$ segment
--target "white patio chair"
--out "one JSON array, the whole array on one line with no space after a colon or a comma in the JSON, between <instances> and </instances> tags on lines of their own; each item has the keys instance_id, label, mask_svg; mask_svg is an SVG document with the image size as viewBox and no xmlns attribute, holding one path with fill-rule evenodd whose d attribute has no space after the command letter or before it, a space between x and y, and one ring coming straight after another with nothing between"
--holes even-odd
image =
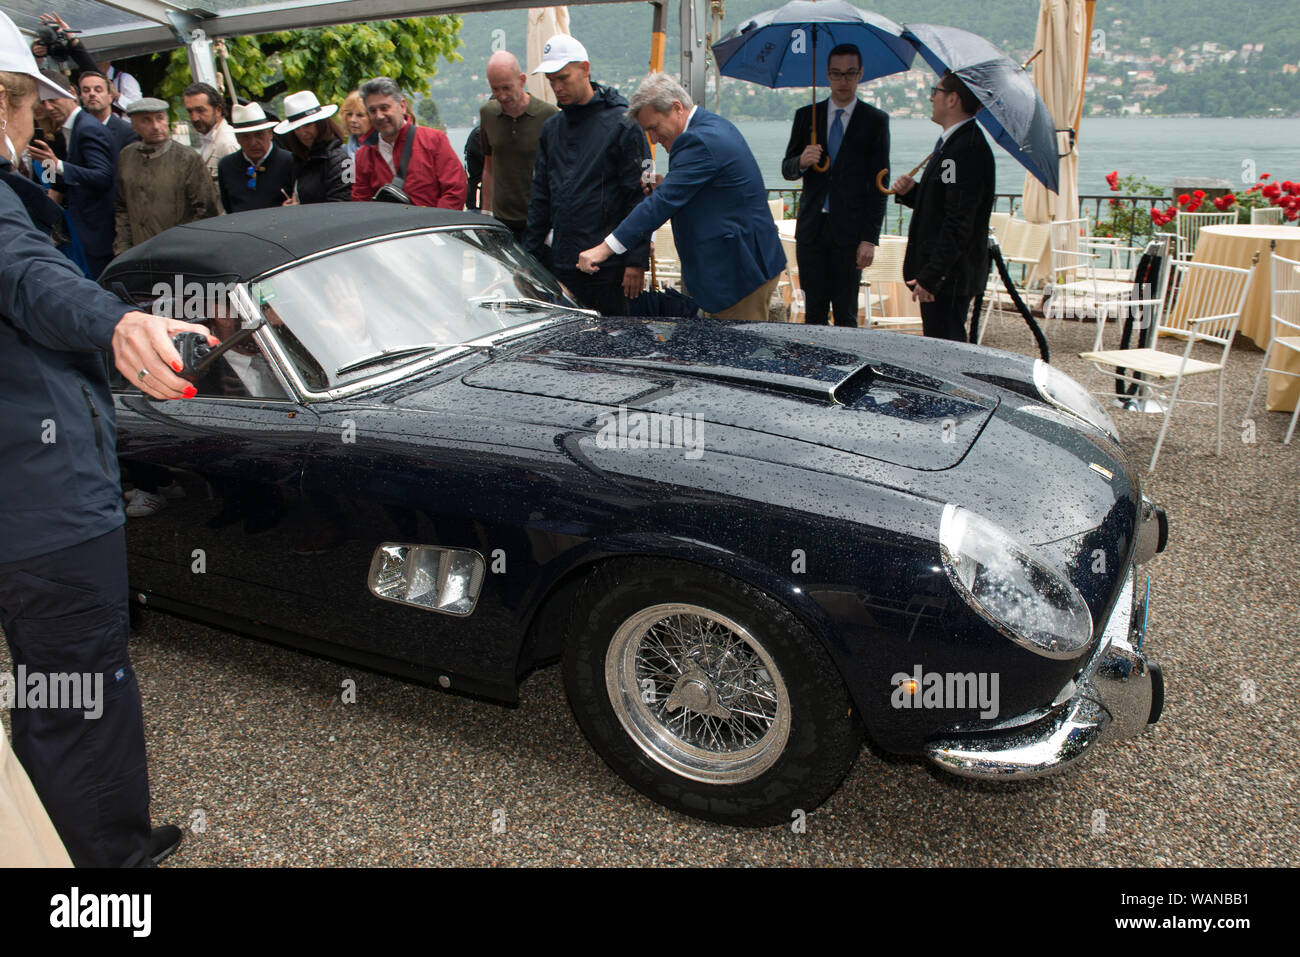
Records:
<instances>
[{"instance_id":1,"label":"white patio chair","mask_svg":"<svg viewBox=\"0 0 1300 957\"><path fill-rule=\"evenodd\" d=\"M1180 210L1176 212L1175 231L1179 241L1178 258L1185 261L1192 259L1202 229L1207 226L1234 225L1237 221L1237 214L1233 212L1200 212L1188 213Z\"/></svg>"},{"instance_id":2,"label":"white patio chair","mask_svg":"<svg viewBox=\"0 0 1300 957\"><path fill-rule=\"evenodd\" d=\"M1268 207L1266 208L1251 208L1251 225L1284 225L1284 210L1280 207Z\"/></svg>"},{"instance_id":3,"label":"white patio chair","mask_svg":"<svg viewBox=\"0 0 1300 957\"><path fill-rule=\"evenodd\" d=\"M768 200L768 205L774 221L779 222L784 219L784 200L780 197Z\"/></svg>"},{"instance_id":4,"label":"white patio chair","mask_svg":"<svg viewBox=\"0 0 1300 957\"><path fill-rule=\"evenodd\" d=\"M1271 290L1270 294L1271 334L1262 365L1256 377L1245 415L1248 420L1262 380L1266 372L1272 372L1300 379L1300 373L1269 366L1270 358L1276 355L1275 349L1300 354L1300 262L1281 257L1273 253L1271 265ZM1300 416L1300 401L1297 401L1283 444L1289 444Z\"/></svg>"},{"instance_id":5,"label":"white patio chair","mask_svg":"<svg viewBox=\"0 0 1300 957\"><path fill-rule=\"evenodd\" d=\"M804 322L805 315L804 295L800 287L796 254L796 243L794 239L781 236L781 244L787 260L786 267L778 284L778 290L786 306L788 322Z\"/></svg>"},{"instance_id":6,"label":"white patio chair","mask_svg":"<svg viewBox=\"0 0 1300 957\"><path fill-rule=\"evenodd\" d=\"M907 243L905 238L882 236L875 253L872 264L863 270L865 321L865 327L907 332L919 332L923 329L920 316L886 316L884 308L889 299L889 294L872 291L890 283L895 283L894 289L906 291L903 275L903 264Z\"/></svg>"},{"instance_id":7,"label":"white patio chair","mask_svg":"<svg viewBox=\"0 0 1300 957\"><path fill-rule=\"evenodd\" d=\"M680 287L681 283L681 267L670 225L666 224L654 231L652 238L652 253L657 281L661 288L671 285Z\"/></svg>"},{"instance_id":8,"label":"white patio chair","mask_svg":"<svg viewBox=\"0 0 1300 957\"><path fill-rule=\"evenodd\" d=\"M1133 320L1133 332L1138 333L1127 348L1141 348L1155 341L1167 302L1167 291L1174 261L1176 238L1171 234L1159 234L1144 248L1127 283L1098 282L1100 298L1097 316L1097 326L1093 352L1101 352L1107 320L1113 315L1123 329ZM1146 409L1146 386L1138 386L1130 400L1127 389L1122 392L1119 387L1131 385L1129 381L1117 380L1113 392L1103 393L1091 389L1092 380L1098 368L1094 365L1089 368L1086 387L1100 397L1114 398L1116 406L1131 402L1128 408ZM1147 255L1160 258L1155 275L1139 275L1144 260Z\"/></svg>"},{"instance_id":9,"label":"white patio chair","mask_svg":"<svg viewBox=\"0 0 1300 957\"><path fill-rule=\"evenodd\" d=\"M995 235L1009 274L1018 293L1024 301L1028 301L1031 289L1035 283L1037 269L1050 238L1050 230L1044 225L1031 223L1013 216L1001 224L1000 235ZM1000 277L994 267L985 292L985 309L977 336L977 344L981 344L994 314L1001 318L1005 310L1014 304Z\"/></svg>"},{"instance_id":10,"label":"white patio chair","mask_svg":"<svg viewBox=\"0 0 1300 957\"><path fill-rule=\"evenodd\" d=\"M1130 277L1144 249L1144 245L1128 245L1119 237L1090 237L1080 241L1080 250L1094 254L1093 274L1096 280L1102 282L1114 280L1125 281Z\"/></svg>"},{"instance_id":11,"label":"white patio chair","mask_svg":"<svg viewBox=\"0 0 1300 957\"><path fill-rule=\"evenodd\" d=\"M1148 397L1156 400L1163 409L1163 419L1149 468L1153 472L1175 407L1180 398L1186 404L1212 405L1217 407L1217 454L1221 454L1223 409L1224 374L1230 349L1249 290L1254 270L1208 264L1179 262L1174 266L1181 276L1181 295L1191 297L1189 307L1184 310L1186 344L1181 354L1164 352L1156 348L1135 348L1081 353L1080 357L1094 364L1099 371L1149 390ZM1191 400L1179 395L1184 377L1211 372L1219 373L1217 401ZM1191 358L1191 353L1198 342L1215 347L1218 353L1214 361Z\"/></svg>"},{"instance_id":12,"label":"white patio chair","mask_svg":"<svg viewBox=\"0 0 1300 957\"><path fill-rule=\"evenodd\" d=\"M1084 247L1083 230L1088 222L1083 219L1053 221L1050 225L1050 273L1044 299L1044 318L1078 318L1091 313L1096 301L1094 264L1097 255Z\"/></svg>"}]
</instances>

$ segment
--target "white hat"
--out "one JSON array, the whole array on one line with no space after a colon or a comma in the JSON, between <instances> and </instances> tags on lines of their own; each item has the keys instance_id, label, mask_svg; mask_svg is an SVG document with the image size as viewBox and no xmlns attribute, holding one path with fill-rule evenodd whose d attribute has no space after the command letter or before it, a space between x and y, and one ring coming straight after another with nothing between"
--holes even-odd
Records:
<instances>
[{"instance_id":1,"label":"white hat","mask_svg":"<svg viewBox=\"0 0 1300 957\"><path fill-rule=\"evenodd\" d=\"M232 109L231 126L234 132L251 132L269 129L275 126L278 121L277 117L268 114L259 103L253 102L246 104L235 104Z\"/></svg>"},{"instance_id":2,"label":"white hat","mask_svg":"<svg viewBox=\"0 0 1300 957\"><path fill-rule=\"evenodd\" d=\"M321 106L315 94L309 90L287 95L284 99L284 110L287 118L274 127L274 133L283 135L301 126L328 118L337 112L338 107L334 105Z\"/></svg>"},{"instance_id":3,"label":"white hat","mask_svg":"<svg viewBox=\"0 0 1300 957\"><path fill-rule=\"evenodd\" d=\"M0 11L0 71L22 74L30 77L36 82L39 99L66 99L74 97L69 91L60 88L42 75L28 44L22 36L17 27L7 15Z\"/></svg>"},{"instance_id":4,"label":"white hat","mask_svg":"<svg viewBox=\"0 0 1300 957\"><path fill-rule=\"evenodd\" d=\"M584 46L572 36L565 34L555 34L545 45L542 52L542 61L531 73L551 73L558 72L571 62L589 62L589 56Z\"/></svg>"}]
</instances>

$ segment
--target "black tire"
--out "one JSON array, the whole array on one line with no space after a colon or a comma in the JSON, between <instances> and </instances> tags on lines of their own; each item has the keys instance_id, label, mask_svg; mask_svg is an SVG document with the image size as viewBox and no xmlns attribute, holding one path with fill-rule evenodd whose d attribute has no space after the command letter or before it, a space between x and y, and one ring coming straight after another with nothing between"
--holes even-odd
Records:
<instances>
[{"instance_id":1,"label":"black tire","mask_svg":"<svg viewBox=\"0 0 1300 957\"><path fill-rule=\"evenodd\" d=\"M694 817L731 825L760 826L787 823L818 806L838 787L859 753L863 735L844 682L825 649L788 609L762 591L704 566L653 559L627 559L604 564L585 581L574 601L563 661L566 692L579 725L601 757L624 780L655 801Z\"/></svg>"}]
</instances>

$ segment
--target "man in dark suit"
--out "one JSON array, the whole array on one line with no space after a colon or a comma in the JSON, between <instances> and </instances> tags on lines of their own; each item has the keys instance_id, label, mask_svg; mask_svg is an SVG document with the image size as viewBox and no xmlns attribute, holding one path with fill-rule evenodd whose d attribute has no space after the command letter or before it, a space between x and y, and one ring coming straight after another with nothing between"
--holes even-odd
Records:
<instances>
[{"instance_id":1,"label":"man in dark suit","mask_svg":"<svg viewBox=\"0 0 1300 957\"><path fill-rule=\"evenodd\" d=\"M825 101L799 109L796 113L782 171L786 180L804 180L796 231L796 248L800 285L806 301L806 323L827 325L832 307L836 326L856 326L861 270L872 263L885 213L885 197L875 185L877 173L889 165L889 134L887 114L856 98L855 92L862 75L860 50L850 43L833 47L826 63L831 96ZM815 111L818 145L810 144ZM817 170L824 157L830 164L824 171Z\"/></svg>"},{"instance_id":2,"label":"man in dark suit","mask_svg":"<svg viewBox=\"0 0 1300 957\"><path fill-rule=\"evenodd\" d=\"M218 163L218 183L222 207L229 213L280 206L290 199L295 187L293 154L289 150L276 147L272 139L272 129L279 120L265 111L259 103L235 104L232 110L231 124L241 150L223 157Z\"/></svg>"},{"instance_id":3,"label":"man in dark suit","mask_svg":"<svg viewBox=\"0 0 1300 957\"><path fill-rule=\"evenodd\" d=\"M29 156L53 167L66 192L66 203L70 220L82 245L91 278L97 277L113 257L112 249L115 227L114 204L116 163L111 137L100 121L80 107L67 80L62 80L65 97L43 99L43 103L50 116L62 126L67 142L66 159L59 159L49 145L40 140L33 140L26 150Z\"/></svg>"},{"instance_id":4,"label":"man in dark suit","mask_svg":"<svg viewBox=\"0 0 1300 957\"><path fill-rule=\"evenodd\" d=\"M578 268L593 274L601 261L644 240L671 217L675 245L681 258L683 279L688 293L712 317L766 322L770 297L786 261L768 204L760 170L742 135L730 122L693 105L689 94L672 78L657 72L644 79L632 98L627 111L654 142L664 145L670 155L670 171L649 197L639 203L602 243L579 254Z\"/></svg>"},{"instance_id":5,"label":"man in dark suit","mask_svg":"<svg viewBox=\"0 0 1300 957\"><path fill-rule=\"evenodd\" d=\"M966 322L972 299L986 283L988 271L988 228L995 192L995 165L989 145L974 119L981 104L958 77L947 71L931 91L932 120L944 129L918 187L909 175L900 176L893 184L897 202L913 208L902 275L920 304L924 335L959 341L966 340Z\"/></svg>"},{"instance_id":6,"label":"man in dark suit","mask_svg":"<svg viewBox=\"0 0 1300 957\"><path fill-rule=\"evenodd\" d=\"M109 133L113 143L114 158L117 157L125 146L139 139L129 122L112 112L113 93L105 76L97 70L81 71L77 79L77 89L81 106L85 111L100 121Z\"/></svg>"}]
</instances>

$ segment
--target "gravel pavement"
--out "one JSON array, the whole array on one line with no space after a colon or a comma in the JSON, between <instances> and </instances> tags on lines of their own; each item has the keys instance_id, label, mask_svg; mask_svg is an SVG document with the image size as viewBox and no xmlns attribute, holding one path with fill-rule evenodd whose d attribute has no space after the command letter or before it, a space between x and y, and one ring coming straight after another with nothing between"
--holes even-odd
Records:
<instances>
[{"instance_id":1,"label":"gravel pavement","mask_svg":"<svg viewBox=\"0 0 1300 957\"><path fill-rule=\"evenodd\" d=\"M995 787L942 777L917 761L884 758L867 747L839 791L798 828L737 829L698 822L660 807L623 784L590 749L570 714L557 668L529 679L516 710L423 689L157 614L145 615L131 647L144 697L155 823L187 823L191 833L171 865L922 865L1300 865L1298 658L1300 654L1300 441L1281 445L1288 415L1257 411L1255 442L1243 442L1242 412L1263 353L1246 345L1232 350L1223 458L1215 459L1213 410L1199 407L1175 419L1148 492L1170 510L1170 548L1147 566L1153 577L1148 648L1165 666L1168 694L1163 720L1136 740L1108 746L1078 769L1041 782ZM1054 321L1046 326L1058 367L1081 376L1077 352L1092 346L1092 325ZM1159 422L1116 413L1135 462L1146 464ZM993 326L985 344L1032 353L1033 341L1018 318ZM1212 376L1190 386L1196 398L1212 394ZM356 703L342 702L344 680L356 681ZM0 665L9 668L7 647L0 647Z\"/></svg>"}]
</instances>

